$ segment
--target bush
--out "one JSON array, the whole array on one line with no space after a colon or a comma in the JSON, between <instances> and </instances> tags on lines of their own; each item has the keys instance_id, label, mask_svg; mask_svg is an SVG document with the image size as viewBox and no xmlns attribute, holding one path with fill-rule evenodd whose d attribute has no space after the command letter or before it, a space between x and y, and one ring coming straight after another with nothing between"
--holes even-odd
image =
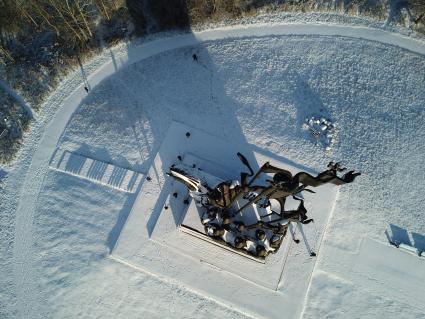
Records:
<instances>
[{"instance_id":1,"label":"bush","mask_svg":"<svg viewBox=\"0 0 425 319\"><path fill-rule=\"evenodd\" d=\"M6 163L12 160L22 140L22 134L28 127L31 116L5 92L0 89L0 163Z\"/></svg>"}]
</instances>

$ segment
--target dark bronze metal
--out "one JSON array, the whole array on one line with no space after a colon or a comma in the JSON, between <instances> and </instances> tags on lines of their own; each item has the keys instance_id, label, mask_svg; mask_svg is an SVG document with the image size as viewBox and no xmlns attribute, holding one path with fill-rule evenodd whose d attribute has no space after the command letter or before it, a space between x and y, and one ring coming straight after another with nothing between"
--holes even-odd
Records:
<instances>
[{"instance_id":1,"label":"dark bronze metal","mask_svg":"<svg viewBox=\"0 0 425 319\"><path fill-rule=\"evenodd\" d=\"M306 224L313 223L313 219L307 217L307 211L304 205L304 200L299 195L302 191L315 193L309 187L317 187L324 184L330 183L338 186L353 182L360 173L353 170L349 171L340 177L339 173L347 170L339 163L329 162L326 170L314 176L306 172L300 172L294 175L290 172L284 169L276 167L267 162L255 173L248 161L241 153L236 153L240 160L248 168L249 173L243 171L240 175L240 181L238 185L231 181L225 181L211 189L208 185L203 185L195 177L188 175L184 170L171 166L169 175L186 185L191 194L195 193L202 198L202 206L206 208L208 218L203 221L207 234L221 241L226 241L222 237L227 232L233 233L232 242L227 244L237 249L247 249L247 241L255 243L255 249L248 252L259 258L265 258L268 253L276 253L287 232L288 224L281 224L285 222L292 222ZM266 208L270 206L270 200L276 200L280 206L280 212L273 211L251 225L246 225L235 217L241 215L249 206L256 205L261 208ZM286 199L290 196L301 202L296 210L285 210ZM265 184L256 184L261 174L272 174L271 179L267 179ZM241 199L247 202L237 210L233 209L235 202ZM266 241L270 249L263 246ZM314 252L310 252L310 256L315 256ZM293 238L294 241L299 242L299 240ZM182 157L178 156L180 162Z\"/></svg>"}]
</instances>

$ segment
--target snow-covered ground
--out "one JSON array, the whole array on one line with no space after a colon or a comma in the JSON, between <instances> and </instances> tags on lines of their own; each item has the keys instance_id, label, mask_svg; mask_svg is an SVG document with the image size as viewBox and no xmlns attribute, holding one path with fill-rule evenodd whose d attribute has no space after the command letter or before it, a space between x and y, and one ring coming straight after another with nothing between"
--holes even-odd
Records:
<instances>
[{"instance_id":1,"label":"snow-covered ground","mask_svg":"<svg viewBox=\"0 0 425 319\"><path fill-rule=\"evenodd\" d=\"M321 171L329 160L341 160L349 167L361 171L362 175L355 183L342 187L322 244L304 304L303 317L368 318L390 317L417 318L425 316L423 260L385 245L384 231L392 224L391 232L406 233L416 246L425 246L425 205L423 201L425 138L425 45L420 41L380 30L358 27L272 24L223 29L179 36L136 45L124 46L105 52L86 66L92 90L86 94L77 74L70 76L46 103L45 114L57 110L55 118L40 116L26 147L21 152L16 167L11 167L0 191L2 258L0 298L0 316L26 318L60 318L91 317L108 318L171 317L176 318L201 317L245 318L241 314L194 292L177 283L159 279L124 266L109 257L137 195L48 168L56 148L146 174L172 121L178 121L240 144L248 143L252 149L264 150L271 156L284 157L300 165ZM315 141L303 127L306 118L319 115L331 119L338 127L337 141L330 152ZM405 269L398 269L394 262L395 257L406 261ZM382 259L370 257L382 252Z\"/></svg>"}]
</instances>

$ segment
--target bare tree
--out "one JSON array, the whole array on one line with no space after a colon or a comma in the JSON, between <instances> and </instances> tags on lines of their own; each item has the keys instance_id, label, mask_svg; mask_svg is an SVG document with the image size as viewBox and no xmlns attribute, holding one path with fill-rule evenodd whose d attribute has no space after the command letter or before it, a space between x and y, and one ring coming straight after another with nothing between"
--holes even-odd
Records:
<instances>
[{"instance_id":1,"label":"bare tree","mask_svg":"<svg viewBox=\"0 0 425 319\"><path fill-rule=\"evenodd\" d=\"M4 47L0 43L0 63L5 63L4 60L6 60L6 59L12 62L16 62L15 61L9 51Z\"/></svg>"},{"instance_id":2,"label":"bare tree","mask_svg":"<svg viewBox=\"0 0 425 319\"><path fill-rule=\"evenodd\" d=\"M408 0L408 4L411 9L415 12L415 14L417 17L414 22L416 24L424 20L425 16L425 1L423 0Z\"/></svg>"},{"instance_id":3,"label":"bare tree","mask_svg":"<svg viewBox=\"0 0 425 319\"><path fill-rule=\"evenodd\" d=\"M109 10L105 4L105 1L101 0L94 0L94 4L95 4L97 9L103 17L104 17L108 20L111 20L110 14L108 12Z\"/></svg>"},{"instance_id":4,"label":"bare tree","mask_svg":"<svg viewBox=\"0 0 425 319\"><path fill-rule=\"evenodd\" d=\"M54 23L54 22L50 20L48 12L36 1L33 1L29 3L34 9L34 11L38 13L38 14L50 28L54 30L57 36L58 35L59 37L60 33L58 28Z\"/></svg>"}]
</instances>

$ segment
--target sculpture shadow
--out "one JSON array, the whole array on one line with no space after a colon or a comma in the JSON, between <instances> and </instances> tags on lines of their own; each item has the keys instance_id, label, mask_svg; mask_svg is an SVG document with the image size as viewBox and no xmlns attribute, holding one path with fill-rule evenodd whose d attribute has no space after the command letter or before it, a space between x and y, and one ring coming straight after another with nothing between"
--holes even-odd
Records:
<instances>
[{"instance_id":1,"label":"sculpture shadow","mask_svg":"<svg viewBox=\"0 0 425 319\"><path fill-rule=\"evenodd\" d=\"M425 251L425 236L421 234L414 232L410 232L406 229L393 224L389 224L389 230L387 229L385 233L390 243L395 245L404 244L415 248L421 251Z\"/></svg>"}]
</instances>

